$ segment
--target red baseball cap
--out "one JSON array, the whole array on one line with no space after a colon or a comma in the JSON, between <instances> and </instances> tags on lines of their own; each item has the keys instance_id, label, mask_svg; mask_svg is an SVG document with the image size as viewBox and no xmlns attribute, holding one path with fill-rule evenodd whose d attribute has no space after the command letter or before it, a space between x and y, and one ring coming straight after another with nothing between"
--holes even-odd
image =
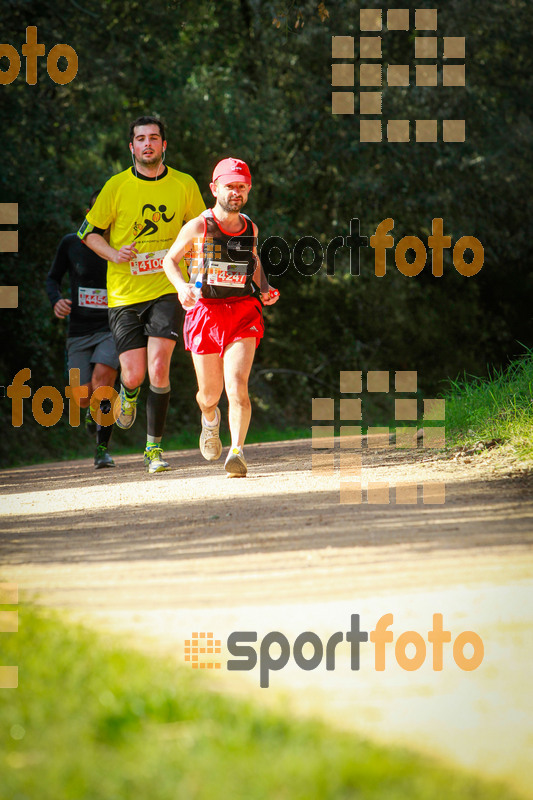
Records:
<instances>
[{"instance_id":1,"label":"red baseball cap","mask_svg":"<svg viewBox=\"0 0 533 800\"><path fill-rule=\"evenodd\" d=\"M234 182L248 183L251 187L251 176L250 171L246 163L240 159L232 158L226 158L219 162L216 166L213 172L213 182L219 180L226 184Z\"/></svg>"}]
</instances>

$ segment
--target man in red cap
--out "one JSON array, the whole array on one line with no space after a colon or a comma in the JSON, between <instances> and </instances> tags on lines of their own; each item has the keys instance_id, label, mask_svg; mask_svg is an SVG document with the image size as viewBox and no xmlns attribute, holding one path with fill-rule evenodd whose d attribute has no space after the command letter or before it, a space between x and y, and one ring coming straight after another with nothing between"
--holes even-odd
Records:
<instances>
[{"instance_id":1,"label":"man in red cap","mask_svg":"<svg viewBox=\"0 0 533 800\"><path fill-rule=\"evenodd\" d=\"M184 225L163 261L163 268L177 291L181 304L187 310L184 326L185 348L191 351L198 382L197 401L202 412L201 453L206 460L214 461L221 457L222 445L219 435L220 419L218 404L224 386L228 397L231 444L224 468L230 476L243 477L248 472L243 447L251 416L251 406L248 393L248 380L256 350L264 331L261 307L253 283L261 287L261 301L268 306L277 301L280 293L261 280L262 270L257 254L257 226L241 210L246 203L251 186L250 172L245 162L234 158L225 158L215 167L210 188L216 200L215 206ZM185 281L179 268L179 262L187 252L191 254L190 283Z\"/></svg>"}]
</instances>

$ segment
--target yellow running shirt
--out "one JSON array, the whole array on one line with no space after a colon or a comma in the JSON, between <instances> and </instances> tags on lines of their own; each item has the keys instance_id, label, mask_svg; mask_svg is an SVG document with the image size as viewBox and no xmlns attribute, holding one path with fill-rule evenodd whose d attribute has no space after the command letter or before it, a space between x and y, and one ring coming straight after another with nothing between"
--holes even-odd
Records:
<instances>
[{"instance_id":1,"label":"yellow running shirt","mask_svg":"<svg viewBox=\"0 0 533 800\"><path fill-rule=\"evenodd\" d=\"M162 258L177 236L183 224L201 214L206 209L197 184L190 175L168 168L165 174L157 180L134 174L131 167L107 181L86 217L89 225L105 230L110 226L110 246L119 251L122 246L134 243L140 255L133 262L123 263L108 262L107 277L108 306L112 308L150 300L175 291L162 269Z\"/></svg>"}]
</instances>

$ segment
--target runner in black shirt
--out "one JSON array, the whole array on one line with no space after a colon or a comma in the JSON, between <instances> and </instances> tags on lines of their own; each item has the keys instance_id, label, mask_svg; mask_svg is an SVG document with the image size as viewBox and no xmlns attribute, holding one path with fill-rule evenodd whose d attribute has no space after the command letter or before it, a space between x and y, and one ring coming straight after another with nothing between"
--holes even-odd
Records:
<instances>
[{"instance_id":1,"label":"runner in black shirt","mask_svg":"<svg viewBox=\"0 0 533 800\"><path fill-rule=\"evenodd\" d=\"M108 320L106 280L107 263L83 244L74 232L65 236L59 245L54 261L46 279L46 290L56 316L60 319L68 317L67 348L68 368L78 368L80 372L80 384L88 389L88 397L80 399L80 406L88 409L87 420L92 421L91 411L95 417L99 409L106 414L111 408L108 400L96 401L90 405L93 392L100 386L114 386L119 362ZM94 464L96 468L113 467L114 463L107 449L113 426L102 426L96 424L96 451ZM62 298L61 283L68 272L70 287L70 299ZM91 207L96 198L97 192L91 198Z\"/></svg>"},{"instance_id":2,"label":"runner in black shirt","mask_svg":"<svg viewBox=\"0 0 533 800\"><path fill-rule=\"evenodd\" d=\"M57 317L62 318L68 315L68 325L67 334L68 338L84 336L103 331L109 332L106 285L107 263L84 245L75 232L66 235L60 243L53 263L46 279L46 291L53 306L59 303L58 309L54 309ZM70 286L70 299L62 299L61 283L66 273L68 274Z\"/></svg>"}]
</instances>

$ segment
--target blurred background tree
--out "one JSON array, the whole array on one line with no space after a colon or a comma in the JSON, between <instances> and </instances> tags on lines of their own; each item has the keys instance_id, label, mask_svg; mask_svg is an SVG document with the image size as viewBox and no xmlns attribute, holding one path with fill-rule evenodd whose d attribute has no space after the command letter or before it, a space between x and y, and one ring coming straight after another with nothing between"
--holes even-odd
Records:
<instances>
[{"instance_id":1,"label":"blurred background tree","mask_svg":"<svg viewBox=\"0 0 533 800\"><path fill-rule=\"evenodd\" d=\"M0 254L0 283L19 285L19 309L1 312L0 382L6 387L20 368L30 366L32 391L42 385L64 386L64 326L54 318L44 291L44 279L62 235L79 228L91 191L128 165L128 123L142 112L161 115L168 128L167 163L196 177L208 206L211 200L208 184L214 163L230 154L249 162L255 184L247 210L259 226L261 243L271 236L281 236L292 250L302 236L314 236L324 247L334 236L348 236L350 219L359 218L362 236L371 236L382 218L393 217L395 242L409 234L427 241L433 217L441 217L453 243L463 235L476 236L485 246L485 262L480 274L468 279L456 273L447 250L442 279L431 276L430 264L414 279L399 274L390 249L386 276L374 277L372 249L361 247L361 275L350 275L348 248L339 249L332 276L324 266L313 275L301 275L293 266L272 281L282 292L281 302L266 311L267 331L253 370L254 424L309 425L311 397L337 394L339 369L418 369L421 392L436 393L461 372L484 374L488 363L499 365L532 344L533 279L529 261L532 112L531 34L533 6L526 0L503 4L494 0L446 0L438 10L438 36L466 36L466 87L383 87L384 119L466 118L466 143L359 143L358 116L331 114L331 35L359 36L359 3L338 0L274 3L251 0L168 2L147 6L138 0L74 1L3 0L0 12L0 39L21 51L27 25L36 25L47 52L57 43L67 43L79 53L79 72L72 82L60 87L47 76L45 58L39 58L37 85L26 84L24 58L18 79L0 87L3 151L0 187L1 201L19 203L19 254ZM63 420L52 430L34 425L28 400L23 429L12 429L10 400L0 403L3 434L0 452L4 461L23 445L27 458L44 451L59 456L67 442L81 446L81 436ZM188 354L177 348L172 367L172 401L168 433L197 423L194 377ZM383 64L414 64L414 32L383 32ZM140 424L123 439L133 443L144 434ZM411 9L435 6L434 2L401 3ZM386 10L384 2L370 2L368 6Z\"/></svg>"}]
</instances>

